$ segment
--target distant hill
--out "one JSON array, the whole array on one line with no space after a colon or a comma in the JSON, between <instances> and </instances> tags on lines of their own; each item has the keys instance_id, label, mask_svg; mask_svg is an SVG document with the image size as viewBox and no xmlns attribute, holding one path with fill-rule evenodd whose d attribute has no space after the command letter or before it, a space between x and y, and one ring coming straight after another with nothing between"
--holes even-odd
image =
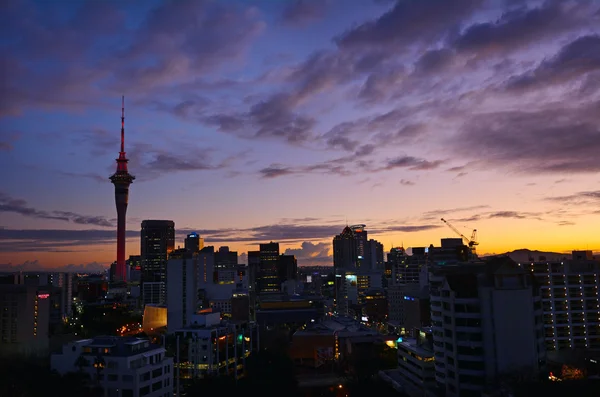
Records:
<instances>
[{"instance_id":1,"label":"distant hill","mask_svg":"<svg viewBox=\"0 0 600 397\"><path fill-rule=\"evenodd\" d=\"M517 262L529 262L532 257L534 261L571 259L571 253L548 252L535 250L523 249L518 249L513 251L498 255L508 255L512 259ZM499 256L497 255L488 255L487 257Z\"/></svg>"}]
</instances>

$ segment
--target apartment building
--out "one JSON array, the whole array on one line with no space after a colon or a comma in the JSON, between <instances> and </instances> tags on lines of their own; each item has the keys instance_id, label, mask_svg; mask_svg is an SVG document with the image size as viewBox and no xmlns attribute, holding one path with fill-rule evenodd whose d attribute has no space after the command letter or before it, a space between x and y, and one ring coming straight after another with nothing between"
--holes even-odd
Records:
<instances>
[{"instance_id":1,"label":"apartment building","mask_svg":"<svg viewBox=\"0 0 600 397\"><path fill-rule=\"evenodd\" d=\"M51 294L47 288L34 285L10 284L0 284L0 353L32 355L42 355L47 354L49 343L50 300Z\"/></svg>"},{"instance_id":2,"label":"apartment building","mask_svg":"<svg viewBox=\"0 0 600 397\"><path fill-rule=\"evenodd\" d=\"M594 259L590 251L573 251L573 260L532 262L520 265L530 271L535 277L541 289L546 347L548 351L567 349L600 349L600 300L598 291L600 287L600 261Z\"/></svg>"},{"instance_id":3,"label":"apartment building","mask_svg":"<svg viewBox=\"0 0 600 397\"><path fill-rule=\"evenodd\" d=\"M165 355L166 350L160 346L151 344L148 339L129 337L104 336L91 339L80 340L64 345L61 353L51 355L51 368L62 375L72 372L83 372L104 389L104 395L108 397L173 397L173 359Z\"/></svg>"},{"instance_id":4,"label":"apartment building","mask_svg":"<svg viewBox=\"0 0 600 397\"><path fill-rule=\"evenodd\" d=\"M486 262L474 262L432 266L430 270L430 287L431 315L435 361L435 375L437 386L448 397L462 397L479 396L501 378L514 372L536 376L545 366L546 356L541 298L538 287L532 283L533 279L527 271L507 257L500 257Z\"/></svg>"},{"instance_id":5,"label":"apartment building","mask_svg":"<svg viewBox=\"0 0 600 397\"><path fill-rule=\"evenodd\" d=\"M425 390L432 390L435 386L435 370L433 344L433 336L431 328L413 329L413 337L407 338L402 338L402 341L397 344L398 354L398 366L397 373L401 380L405 392L411 396L423 396Z\"/></svg>"}]
</instances>

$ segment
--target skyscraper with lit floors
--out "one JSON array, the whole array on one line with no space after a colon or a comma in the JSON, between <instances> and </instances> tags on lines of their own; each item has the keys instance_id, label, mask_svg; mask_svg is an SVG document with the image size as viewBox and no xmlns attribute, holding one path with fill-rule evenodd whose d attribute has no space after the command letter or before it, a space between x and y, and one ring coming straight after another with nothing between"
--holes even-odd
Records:
<instances>
[{"instance_id":1,"label":"skyscraper with lit floors","mask_svg":"<svg viewBox=\"0 0 600 397\"><path fill-rule=\"evenodd\" d=\"M531 272L536 278L541 286L542 304L544 315L544 326L547 350L551 351L567 349L600 349L600 299L599 295L600 283L600 261L594 258L591 251L574 251L572 257L578 259L558 261L543 261L520 264L523 268Z\"/></svg>"}]
</instances>

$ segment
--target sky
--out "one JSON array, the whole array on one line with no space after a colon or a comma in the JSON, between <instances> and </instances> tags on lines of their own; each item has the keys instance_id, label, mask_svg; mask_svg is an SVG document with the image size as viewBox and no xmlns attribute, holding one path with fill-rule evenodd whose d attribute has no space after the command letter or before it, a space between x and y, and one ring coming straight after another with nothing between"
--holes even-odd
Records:
<instances>
[{"instance_id":1,"label":"sky","mask_svg":"<svg viewBox=\"0 0 600 397\"><path fill-rule=\"evenodd\" d=\"M596 0L566 1L472 0L335 0L59 1L7 0L0 7L0 52L2 69L0 113L0 266L17 268L91 268L116 260L116 215L113 186L107 178L115 171L120 139L121 95L125 96L125 148L134 180L129 194L127 255L139 254L140 222L145 219L172 219L176 224L178 246L187 232L198 231L209 245L227 246L243 255L263 242L280 241L281 251L298 256L299 265L331 264L332 239L347 224L366 224L370 237L382 242L385 248L438 245L441 238L457 236L439 219L443 217L467 237L477 228L480 253L500 253L521 248L563 252L579 249L600 250L600 2Z\"/></svg>"}]
</instances>

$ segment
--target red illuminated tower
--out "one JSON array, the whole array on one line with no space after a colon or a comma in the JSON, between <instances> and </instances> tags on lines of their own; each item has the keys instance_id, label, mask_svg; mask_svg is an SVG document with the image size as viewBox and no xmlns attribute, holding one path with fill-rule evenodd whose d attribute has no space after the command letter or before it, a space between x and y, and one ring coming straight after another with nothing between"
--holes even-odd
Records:
<instances>
[{"instance_id":1,"label":"red illuminated tower","mask_svg":"<svg viewBox=\"0 0 600 397\"><path fill-rule=\"evenodd\" d=\"M109 178L115 187L115 200L117 212L117 263L115 275L115 281L127 282L127 277L125 255L126 233L126 214L128 203L129 187L135 178L133 175L129 174L127 166L128 160L124 148L124 97L122 97L121 137L121 143L119 157L116 161L117 165L116 172Z\"/></svg>"}]
</instances>

